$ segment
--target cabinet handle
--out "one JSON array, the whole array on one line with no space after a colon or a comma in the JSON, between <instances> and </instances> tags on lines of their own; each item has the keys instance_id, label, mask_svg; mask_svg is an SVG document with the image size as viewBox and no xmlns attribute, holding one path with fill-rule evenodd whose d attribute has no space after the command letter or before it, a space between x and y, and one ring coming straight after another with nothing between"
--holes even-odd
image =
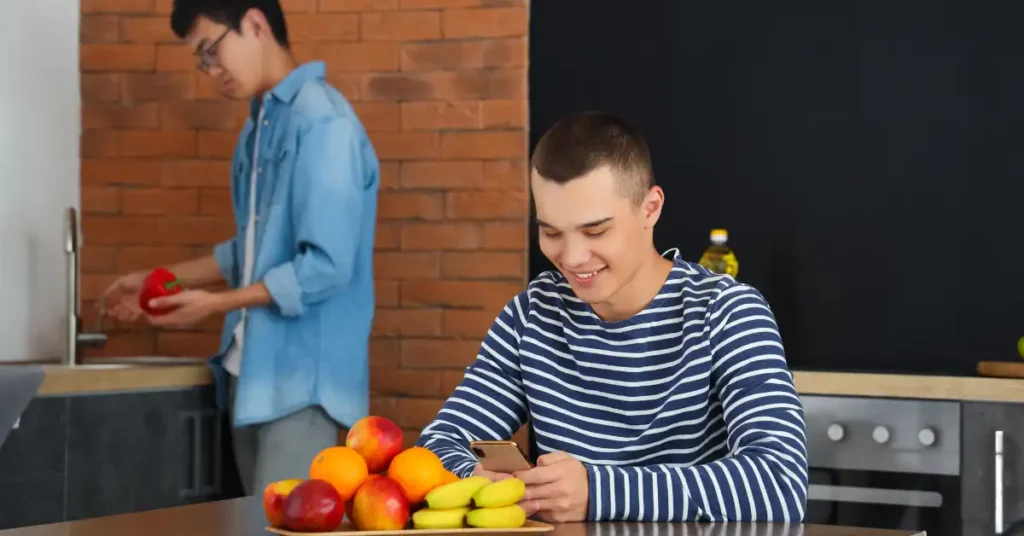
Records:
<instances>
[{"instance_id":1,"label":"cabinet handle","mask_svg":"<svg viewBox=\"0 0 1024 536\"><path fill-rule=\"evenodd\" d=\"M222 433L220 425L222 414L219 410L206 410L182 412L181 417L185 427L190 433L191 443L185 445L186 458L190 459L191 464L184 467L183 479L190 484L187 488L179 489L179 497L184 498L195 498L220 492L221 484L221 460ZM212 426L212 437L206 438L206 426ZM210 472L210 480L205 479L204 468ZM212 450L207 452L206 447Z\"/></svg>"},{"instance_id":2,"label":"cabinet handle","mask_svg":"<svg viewBox=\"0 0 1024 536\"><path fill-rule=\"evenodd\" d=\"M995 525L995 534L1002 534L1004 530L1003 515L1003 473L1004 439L1002 430L995 431L995 446L994 450L995 460L994 474L995 489L994 497L995 509L994 513Z\"/></svg>"}]
</instances>

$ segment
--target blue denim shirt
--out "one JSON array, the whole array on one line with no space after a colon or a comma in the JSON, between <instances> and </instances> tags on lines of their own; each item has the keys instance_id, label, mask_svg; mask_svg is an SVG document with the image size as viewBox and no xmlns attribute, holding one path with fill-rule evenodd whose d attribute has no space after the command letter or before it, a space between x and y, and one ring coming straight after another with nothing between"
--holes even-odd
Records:
<instances>
[{"instance_id":1,"label":"blue denim shirt","mask_svg":"<svg viewBox=\"0 0 1024 536\"><path fill-rule=\"evenodd\" d=\"M232 196L237 235L215 246L214 256L225 278L233 288L241 284L246 233L249 217L250 172L257 167L255 250L252 282L263 281L273 298L272 306L249 308L236 399L234 425L241 426L269 421L311 405L321 405L334 420L347 428L369 413L368 345L374 308L373 268L372 264L380 164L365 130L347 100L324 80L325 64L318 61L299 66L270 91L251 103L251 113L241 133L232 161ZM220 352L209 360L215 376L218 406L226 408L228 374L221 364L242 311L229 313L222 331ZM258 161L252 162L256 128L260 127ZM264 108L262 123L257 125L261 104Z\"/></svg>"}]
</instances>

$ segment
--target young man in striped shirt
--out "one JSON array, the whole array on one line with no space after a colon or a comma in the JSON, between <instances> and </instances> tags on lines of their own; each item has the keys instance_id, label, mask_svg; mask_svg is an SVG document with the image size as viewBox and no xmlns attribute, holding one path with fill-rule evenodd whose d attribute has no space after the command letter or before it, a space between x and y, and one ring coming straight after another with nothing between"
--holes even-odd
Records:
<instances>
[{"instance_id":1,"label":"young man in striped shirt","mask_svg":"<svg viewBox=\"0 0 1024 536\"><path fill-rule=\"evenodd\" d=\"M751 287L654 249L653 230L663 207L664 192L654 184L650 156L644 139L621 120L599 112L568 116L549 130L539 142L531 162L531 187L536 206L541 250L558 270L540 274L500 312L484 340L477 358L418 442L440 455L446 467L460 476L484 475L494 479L506 477L483 470L468 446L470 440L507 440L529 419L541 454L534 468L515 474L528 485L522 505L528 514L553 522L620 520L657 521L707 520L802 521L806 504L807 474L805 422L774 317L762 295Z\"/></svg>"}]
</instances>

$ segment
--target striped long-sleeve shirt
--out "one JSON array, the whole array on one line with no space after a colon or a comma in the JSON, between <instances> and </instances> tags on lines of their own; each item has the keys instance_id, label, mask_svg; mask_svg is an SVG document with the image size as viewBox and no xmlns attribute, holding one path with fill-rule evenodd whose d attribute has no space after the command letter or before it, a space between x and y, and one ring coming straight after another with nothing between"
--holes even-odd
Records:
<instances>
[{"instance_id":1,"label":"striped long-sleeve shirt","mask_svg":"<svg viewBox=\"0 0 1024 536\"><path fill-rule=\"evenodd\" d=\"M653 301L642 311L625 321L605 322L575 296L562 274L549 271L537 277L500 312L484 340L474 363L466 368L463 379L417 442L439 454L447 468L462 477L471 473L477 461L468 446L470 439L508 440L528 419L532 421L539 453L565 451L584 463L589 477L589 520L683 521L694 520L803 521L807 490L806 433L803 409L793 383L774 316L761 294L750 286L676 258L669 277Z\"/></svg>"}]
</instances>

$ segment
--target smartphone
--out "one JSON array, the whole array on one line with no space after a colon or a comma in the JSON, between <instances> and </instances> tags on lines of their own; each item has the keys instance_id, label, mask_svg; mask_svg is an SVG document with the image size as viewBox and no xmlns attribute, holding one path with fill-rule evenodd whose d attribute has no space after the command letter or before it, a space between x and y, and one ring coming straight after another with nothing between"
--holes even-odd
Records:
<instances>
[{"instance_id":1,"label":"smartphone","mask_svg":"<svg viewBox=\"0 0 1024 536\"><path fill-rule=\"evenodd\" d=\"M484 470L509 474L523 470L529 469L533 466L519 448L515 441L471 441L470 446Z\"/></svg>"}]
</instances>

